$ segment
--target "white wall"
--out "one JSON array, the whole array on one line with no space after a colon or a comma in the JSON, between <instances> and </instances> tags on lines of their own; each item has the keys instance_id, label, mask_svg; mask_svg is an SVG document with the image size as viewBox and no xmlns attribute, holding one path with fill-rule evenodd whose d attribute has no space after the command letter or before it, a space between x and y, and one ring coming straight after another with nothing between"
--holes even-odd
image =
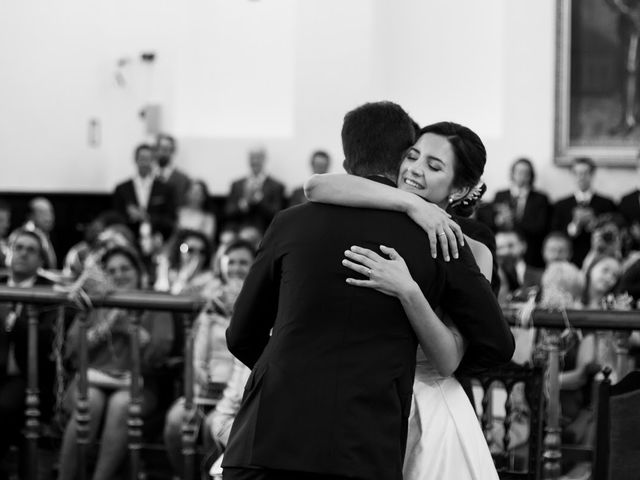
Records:
<instances>
[{"instance_id":1,"label":"white wall","mask_svg":"<svg viewBox=\"0 0 640 480\"><path fill-rule=\"evenodd\" d=\"M178 164L195 175L206 179L214 193L225 194L230 180L245 173L247 149L262 144L269 150L269 169L292 188L308 175L308 154L317 147L331 151L336 172L342 160L339 135L343 113L363 102L385 98L399 101L421 124L446 118L467 124L483 136L490 156L485 177L491 192L507 183L507 167L515 156L530 155L539 170L539 186L556 198L569 190L571 179L566 170L553 167L553 104L555 0L505 0L221 0L28 0L0 3L0 157L3 167L0 190L107 191L132 172L132 148L146 136L137 112L148 102L162 103L165 129L174 132L180 141ZM617 197L640 181L627 170L602 170L596 178L597 187ZM97 149L87 145L89 119L98 118L101 124L101 144ZM118 58L132 59L123 70L127 85L119 88L114 79ZM158 54L153 67L139 62L139 53L150 50Z\"/></svg>"}]
</instances>

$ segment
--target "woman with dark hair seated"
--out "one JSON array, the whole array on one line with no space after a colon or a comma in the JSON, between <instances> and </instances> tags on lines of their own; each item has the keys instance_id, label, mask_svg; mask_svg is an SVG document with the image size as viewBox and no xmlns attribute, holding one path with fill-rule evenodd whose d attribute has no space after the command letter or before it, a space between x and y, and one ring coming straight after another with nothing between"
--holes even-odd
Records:
<instances>
[{"instance_id":1,"label":"woman with dark hair seated","mask_svg":"<svg viewBox=\"0 0 640 480\"><path fill-rule=\"evenodd\" d=\"M198 294L199 290L212 280L212 274L209 266L212 254L212 246L210 241L203 233L193 230L182 230L177 232L168 247L168 253L159 257L155 284L154 289L160 291L169 291L173 294Z\"/></svg>"},{"instance_id":2,"label":"woman with dark hair seated","mask_svg":"<svg viewBox=\"0 0 640 480\"><path fill-rule=\"evenodd\" d=\"M209 301L209 308L199 316L194 329L193 365L194 371L194 390L197 408L195 420L198 426L198 431L202 427L205 413L216 404L231 377L234 366L233 357L227 348L225 335L237 296L253 262L255 252L251 243L239 239L230 242L222 253L220 260L220 276L216 278L201 291L202 296ZM182 472L182 434L181 429L185 412L183 397L176 401L167 414L164 435L165 444L170 461L176 473ZM209 451L214 449L214 441L209 430L204 428L201 435Z\"/></svg>"},{"instance_id":3,"label":"woman with dark hair seated","mask_svg":"<svg viewBox=\"0 0 640 480\"><path fill-rule=\"evenodd\" d=\"M215 238L216 228L216 219L209 209L209 192L206 183L202 180L193 180L190 186L186 193L186 202L178 211L178 218L177 223L178 229L191 230L195 230L201 232L211 241Z\"/></svg>"},{"instance_id":4,"label":"woman with dark hair seated","mask_svg":"<svg viewBox=\"0 0 640 480\"><path fill-rule=\"evenodd\" d=\"M133 361L131 347L131 321L135 312L114 308L93 310L87 320L88 368L88 387L89 429L88 438L90 446L96 443L101 424L102 430L95 469L92 479L96 480L112 478L122 465L126 457L128 434L127 422L129 406L131 402L130 390L131 372ZM141 362L143 374L162 364L173 344L173 323L170 315L164 312L144 312L138 332L141 349ZM107 250L100 259L107 281L117 291L135 291L142 287L143 270L138 255L134 250L123 246L117 246ZM77 378L70 383L65 400L71 417L66 426L62 445L58 479L63 480L73 480L77 473L77 425L76 420ZM70 328L67 338L65 355L71 364L78 368L79 345L81 332L80 319L76 319ZM156 395L150 382L145 382L143 390L142 409L143 416L151 412L156 404Z\"/></svg>"}]
</instances>

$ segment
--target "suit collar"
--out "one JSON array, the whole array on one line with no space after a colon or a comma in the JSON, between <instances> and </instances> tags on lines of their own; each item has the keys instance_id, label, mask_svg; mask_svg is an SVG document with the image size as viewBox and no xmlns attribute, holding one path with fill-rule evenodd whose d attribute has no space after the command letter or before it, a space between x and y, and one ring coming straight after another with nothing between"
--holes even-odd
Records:
<instances>
[{"instance_id":1,"label":"suit collar","mask_svg":"<svg viewBox=\"0 0 640 480\"><path fill-rule=\"evenodd\" d=\"M574 197L576 201L576 203L581 204L579 203L589 204L595 195L593 191L594 190L583 191L578 191L574 192Z\"/></svg>"},{"instance_id":2,"label":"suit collar","mask_svg":"<svg viewBox=\"0 0 640 480\"><path fill-rule=\"evenodd\" d=\"M396 183L390 179L382 175L370 175L365 177L366 178L370 180L390 186L394 187L398 187Z\"/></svg>"}]
</instances>

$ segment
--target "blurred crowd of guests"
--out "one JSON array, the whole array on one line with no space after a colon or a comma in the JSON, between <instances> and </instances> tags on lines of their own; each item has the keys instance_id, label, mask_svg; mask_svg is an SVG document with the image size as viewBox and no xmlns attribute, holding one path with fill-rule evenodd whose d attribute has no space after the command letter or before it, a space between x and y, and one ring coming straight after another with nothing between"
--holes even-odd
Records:
<instances>
[{"instance_id":1,"label":"blurred crowd of guests","mask_svg":"<svg viewBox=\"0 0 640 480\"><path fill-rule=\"evenodd\" d=\"M627 310L640 308L640 190L636 189L623 195L619 203L593 189L593 180L598 168L590 158L576 158L571 167L575 183L573 192L554 203L535 186L535 170L530 159L520 158L512 164L510 172L511 187L497 192L493 201L485 204L477 212L477 219L486 224L494 231L501 284L499 297L503 303L522 306L534 301L539 306L555 309ZM563 444L593 449L595 438L594 400L596 380L605 366L612 370L611 378L614 383L635 368L640 344L639 331L577 330L568 325L561 337L561 423ZM545 343L548 337L548 331L526 327L513 329L517 345L514 360L519 363L535 363L546 360ZM590 479L591 467L589 462L564 461L562 479ZM513 397L514 423L518 431L517 417L526 408L523 397ZM628 349L629 355L623 362L618 354ZM637 173L640 186L640 158Z\"/></svg>"},{"instance_id":2,"label":"blurred crowd of guests","mask_svg":"<svg viewBox=\"0 0 640 480\"><path fill-rule=\"evenodd\" d=\"M247 176L232 182L221 215L214 215L206 182L180 170L174 163L177 141L169 135L158 135L155 144L141 144L134 150L132 177L117 185L113 193L113 209L97 215L85 229L85 239L66 252L56 252L49 235L55 225L55 212L46 197L34 198L25 224L9 234L11 206L0 200L0 264L6 266L1 282L8 286L69 285L89 279L109 290L131 291L146 290L192 295L207 302L194 326L194 386L196 394L196 436L212 452L222 452L249 372L228 353L224 335L238 295L265 230L278 210L306 201L301 186L286 197L284 185L266 172L267 151L260 149L249 151ZM590 158L577 158L571 167L576 182L572 193L554 203L535 184L535 171L531 161L522 157L511 164L509 188L497 192L493 201L482 204L474 217L494 231L502 303L535 301L556 308L637 308L640 295L640 190L636 189L617 203L592 189L596 166ZM129 323L133 312L120 309L96 309L88 318L90 443L95 445L94 479L111 478L126 462L131 356ZM78 361L78 321L71 313L60 320L54 307L38 307L41 414L44 421L56 420L63 440L56 471L59 479L73 479L76 474L75 384ZM153 417L160 417L158 435L163 440L176 477L182 473L182 423L185 413L184 401L173 387L166 385L167 372L183 354L184 339L181 319L163 312L144 312L139 330L144 380L142 415L151 426ZM592 380L604 364L618 369L613 353L622 336L608 332L581 332L570 328L563 337L562 409L564 441L588 446L592 440ZM0 442L0 459L12 445L20 447L24 420L27 361L27 313L21 306L1 304L0 313L0 422L4 426ZM519 362L534 362L545 340L544 330L517 333ZM326 151L313 151L309 161L312 173L327 173L331 160ZM639 343L636 333L625 334L632 348Z\"/></svg>"}]
</instances>

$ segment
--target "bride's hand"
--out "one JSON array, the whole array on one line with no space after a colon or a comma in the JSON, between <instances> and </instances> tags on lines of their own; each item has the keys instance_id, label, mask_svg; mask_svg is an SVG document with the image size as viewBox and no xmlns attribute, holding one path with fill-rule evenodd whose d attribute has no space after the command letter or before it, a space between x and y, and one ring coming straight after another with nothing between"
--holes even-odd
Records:
<instances>
[{"instance_id":1,"label":"bride's hand","mask_svg":"<svg viewBox=\"0 0 640 480\"><path fill-rule=\"evenodd\" d=\"M381 252L389 257L385 258L370 250L353 245L349 250L345 251L345 259L341 262L346 267L369 278L368 280L349 278L345 281L351 285L373 288L389 296L402 297L417 286L411 275L403 258L392 247L380 246Z\"/></svg>"},{"instance_id":2,"label":"bride's hand","mask_svg":"<svg viewBox=\"0 0 640 480\"><path fill-rule=\"evenodd\" d=\"M458 242L462 247L464 244L464 236L460 227L451 217L448 213L438 206L432 203L425 201L416 195L416 199L411 201L410 205L407 211L407 215L425 231L429 238L431 254L434 259L437 255L437 247L439 243L445 261L450 261L449 252L454 258L458 258Z\"/></svg>"}]
</instances>

